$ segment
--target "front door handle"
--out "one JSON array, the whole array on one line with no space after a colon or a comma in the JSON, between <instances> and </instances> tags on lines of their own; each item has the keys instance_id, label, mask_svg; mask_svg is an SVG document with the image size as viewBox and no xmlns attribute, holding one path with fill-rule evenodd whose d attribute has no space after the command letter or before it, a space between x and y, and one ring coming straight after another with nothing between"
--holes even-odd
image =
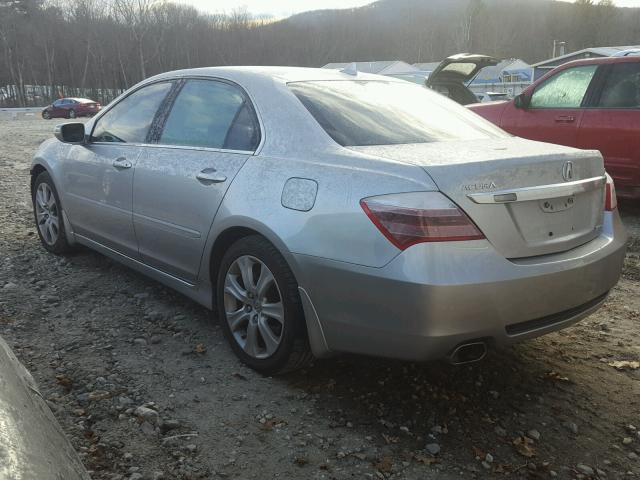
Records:
<instances>
[{"instance_id":1,"label":"front door handle","mask_svg":"<svg viewBox=\"0 0 640 480\"><path fill-rule=\"evenodd\" d=\"M575 116L567 115L560 115L555 118L555 120L556 122L561 123L573 123L575 120Z\"/></svg>"},{"instance_id":2,"label":"front door handle","mask_svg":"<svg viewBox=\"0 0 640 480\"><path fill-rule=\"evenodd\" d=\"M208 184L225 182L227 178L223 175L219 173L213 168L205 168L195 176L200 182L206 185Z\"/></svg>"},{"instance_id":3,"label":"front door handle","mask_svg":"<svg viewBox=\"0 0 640 480\"><path fill-rule=\"evenodd\" d=\"M120 157L113 161L112 166L113 164L113 167L119 170L128 169L132 167L132 163L127 160L126 158L122 157Z\"/></svg>"}]
</instances>

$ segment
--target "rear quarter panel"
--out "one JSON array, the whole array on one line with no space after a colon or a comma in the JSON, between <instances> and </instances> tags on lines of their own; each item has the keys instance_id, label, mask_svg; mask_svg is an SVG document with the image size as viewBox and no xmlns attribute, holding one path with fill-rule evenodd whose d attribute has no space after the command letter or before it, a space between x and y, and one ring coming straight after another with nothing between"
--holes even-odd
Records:
<instances>
[{"instance_id":1,"label":"rear quarter panel","mask_svg":"<svg viewBox=\"0 0 640 480\"><path fill-rule=\"evenodd\" d=\"M234 180L217 214L209 236L205 252L210 254L215 239L228 228L242 226L258 231L278 247L288 260L300 281L293 253L376 267L384 266L400 252L376 228L359 205L361 198L388 193L438 190L425 171L417 167L379 159L367 158L350 153L345 149L336 149L340 152L326 158L302 159L260 155L251 157ZM290 178L308 179L317 183L317 192L313 206L308 212L283 207L283 188ZM205 255L200 275L208 273L209 256Z\"/></svg>"}]
</instances>

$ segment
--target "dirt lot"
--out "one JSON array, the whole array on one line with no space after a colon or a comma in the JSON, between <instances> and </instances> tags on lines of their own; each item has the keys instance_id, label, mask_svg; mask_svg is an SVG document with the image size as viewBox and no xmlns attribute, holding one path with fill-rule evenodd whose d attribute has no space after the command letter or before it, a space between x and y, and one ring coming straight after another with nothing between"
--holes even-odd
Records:
<instances>
[{"instance_id":1,"label":"dirt lot","mask_svg":"<svg viewBox=\"0 0 640 480\"><path fill-rule=\"evenodd\" d=\"M484 362L466 367L454 367L437 363L426 365L350 357L318 362L312 369L280 378L264 378L243 367L231 353L218 326L205 309L153 282L87 249L67 257L50 256L40 247L33 223L28 187L28 166L38 144L50 135L54 123L33 119L0 121L0 332L34 375L50 405L95 479L296 478L314 479L379 478L417 479L482 478L640 478L640 370L614 368L609 362L640 360L640 208L623 205L622 212L633 234L622 280L601 311L572 328L504 351L492 352Z\"/></svg>"}]
</instances>

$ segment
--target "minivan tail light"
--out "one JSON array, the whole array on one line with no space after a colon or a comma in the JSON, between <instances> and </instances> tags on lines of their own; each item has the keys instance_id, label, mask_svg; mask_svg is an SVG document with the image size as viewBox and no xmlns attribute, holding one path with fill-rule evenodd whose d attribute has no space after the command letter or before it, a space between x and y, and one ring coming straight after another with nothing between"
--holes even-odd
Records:
<instances>
[{"instance_id":1,"label":"minivan tail light","mask_svg":"<svg viewBox=\"0 0 640 480\"><path fill-rule=\"evenodd\" d=\"M438 192L414 192L410 193L385 195L361 199L360 204L366 214L374 224L387 239L399 249L403 250L417 243L473 240L484 239L484 235L465 213L454 203L442 194Z\"/></svg>"},{"instance_id":2,"label":"minivan tail light","mask_svg":"<svg viewBox=\"0 0 640 480\"><path fill-rule=\"evenodd\" d=\"M612 178L608 173L606 173L605 196L605 211L614 211L617 207L617 200L615 187L614 182Z\"/></svg>"}]
</instances>

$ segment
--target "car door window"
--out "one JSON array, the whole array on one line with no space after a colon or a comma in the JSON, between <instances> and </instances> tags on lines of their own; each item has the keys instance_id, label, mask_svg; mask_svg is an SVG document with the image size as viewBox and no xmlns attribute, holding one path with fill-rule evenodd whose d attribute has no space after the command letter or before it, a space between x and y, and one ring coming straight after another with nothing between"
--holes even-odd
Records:
<instances>
[{"instance_id":1,"label":"car door window","mask_svg":"<svg viewBox=\"0 0 640 480\"><path fill-rule=\"evenodd\" d=\"M230 84L211 80L188 80L177 97L164 127L159 143L167 145L177 145L248 151L254 151L259 142L259 129L253 109L249 101L240 89Z\"/></svg>"},{"instance_id":2,"label":"car door window","mask_svg":"<svg viewBox=\"0 0 640 480\"><path fill-rule=\"evenodd\" d=\"M597 106L601 108L640 108L640 63L636 62L624 63L614 64L604 84Z\"/></svg>"},{"instance_id":3,"label":"car door window","mask_svg":"<svg viewBox=\"0 0 640 480\"><path fill-rule=\"evenodd\" d=\"M163 82L150 85L139 89L122 100L102 116L98 120L91 136L91 142L144 143L151 125L158 109L173 85L173 82Z\"/></svg>"},{"instance_id":4,"label":"car door window","mask_svg":"<svg viewBox=\"0 0 640 480\"><path fill-rule=\"evenodd\" d=\"M585 95L593 77L599 65L585 65L564 70L555 75L537 87L531 98L530 108L580 108Z\"/></svg>"}]
</instances>

